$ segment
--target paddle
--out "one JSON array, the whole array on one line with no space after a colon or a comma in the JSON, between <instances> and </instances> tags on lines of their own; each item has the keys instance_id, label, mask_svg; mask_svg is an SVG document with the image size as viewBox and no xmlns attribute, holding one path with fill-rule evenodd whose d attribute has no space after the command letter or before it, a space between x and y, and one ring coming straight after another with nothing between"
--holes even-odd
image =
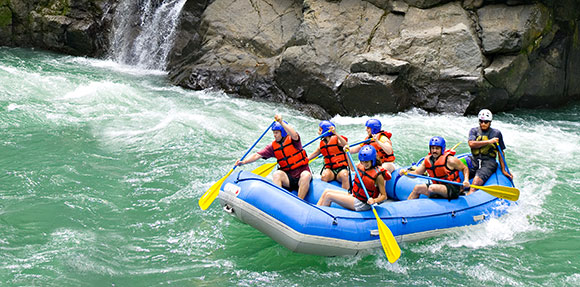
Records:
<instances>
[{"instance_id":1,"label":"paddle","mask_svg":"<svg viewBox=\"0 0 580 287\"><path fill-rule=\"evenodd\" d=\"M275 163L268 163L264 164L257 168L252 171L254 174L265 177L266 176L270 173L277 164L277 162L273 162ZM303 146L303 148L304 148L313 142L319 139L324 136L326 135L324 134L320 136L319 136L313 140ZM351 145L348 147L351 147L359 144L366 143L370 141L370 139L367 139ZM318 157L314 158L309 161L309 164L313 162L315 160L324 156L320 155Z\"/></svg>"},{"instance_id":2,"label":"paddle","mask_svg":"<svg viewBox=\"0 0 580 287\"><path fill-rule=\"evenodd\" d=\"M273 162L275 163L266 163L253 170L252 173L264 177L270 173L277 164L277 162ZM322 134L304 145L303 144L303 148L304 148L311 144L322 137L327 136L328 132L323 134ZM313 161L315 159L313 159L309 161L309 163Z\"/></svg>"},{"instance_id":3,"label":"paddle","mask_svg":"<svg viewBox=\"0 0 580 287\"><path fill-rule=\"evenodd\" d=\"M233 165L235 166L223 177L211 186L199 200L198 203L202 210L206 210L211 204L215 199L219 193L220 188L222 184L225 180L234 170L237 166ZM247 151L240 160L241 162L256 145L264 136L273 125L275 122L274 120L263 133Z\"/></svg>"},{"instance_id":4,"label":"paddle","mask_svg":"<svg viewBox=\"0 0 580 287\"><path fill-rule=\"evenodd\" d=\"M504 156L502 149L499 144L496 144L498 151L499 149L500 156L501 156L504 163L505 170L506 170L508 174L511 174L507 165L507 162ZM515 186L512 179L510 177L510 182L513 184L511 185L515 187Z\"/></svg>"},{"instance_id":5,"label":"paddle","mask_svg":"<svg viewBox=\"0 0 580 287\"><path fill-rule=\"evenodd\" d=\"M519 197L520 192L517 188L504 186L494 185L486 186L470 185L470 186L484 191L495 197L501 198L513 201L517 201ZM440 179L435 178L427 176L414 174L409 174L406 172L403 173L408 176L423 178L429 179L456 185L463 186L463 184L461 183Z\"/></svg>"},{"instance_id":6,"label":"paddle","mask_svg":"<svg viewBox=\"0 0 580 287\"><path fill-rule=\"evenodd\" d=\"M378 227L380 240L381 244L389 262L392 263L396 262L399 259L401 252L400 248L393 235L389 228L384 223L380 218L376 211L375 204L371 205L374 214L376 218ZM356 166L354 169L359 180L362 184L363 189L367 198L370 198ZM345 151L350 161L354 165L354 161L353 161L349 151Z\"/></svg>"}]
</instances>

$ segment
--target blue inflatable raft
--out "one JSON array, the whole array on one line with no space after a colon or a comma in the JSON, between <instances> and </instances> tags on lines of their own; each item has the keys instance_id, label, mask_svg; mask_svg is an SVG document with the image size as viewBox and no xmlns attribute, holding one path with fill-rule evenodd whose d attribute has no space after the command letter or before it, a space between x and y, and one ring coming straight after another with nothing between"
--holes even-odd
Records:
<instances>
[{"instance_id":1,"label":"blue inflatable raft","mask_svg":"<svg viewBox=\"0 0 580 287\"><path fill-rule=\"evenodd\" d=\"M283 246L295 252L328 256L353 255L365 250L381 247L376 219L372 211L357 212L346 209L334 204L328 208L315 205L325 188L340 189L336 184L323 182L319 179L313 179L309 192L304 201L297 197L295 192L290 192L275 185L270 179L258 176L248 171L235 171L223 183L219 196L220 203L224 210L267 235ZM468 196L461 196L457 199L451 200L422 197L415 200L405 200L417 183L427 183L426 179L399 176L397 169L392 175L392 179L386 182L386 189L389 200L377 205L376 209L380 218L389 228L398 242L415 241L435 236L457 228L480 223L491 217L498 217L507 212L507 208L512 202L497 198L480 190ZM498 170L484 185L493 185L512 186L511 181ZM466 154L457 157L465 157Z\"/></svg>"}]
</instances>

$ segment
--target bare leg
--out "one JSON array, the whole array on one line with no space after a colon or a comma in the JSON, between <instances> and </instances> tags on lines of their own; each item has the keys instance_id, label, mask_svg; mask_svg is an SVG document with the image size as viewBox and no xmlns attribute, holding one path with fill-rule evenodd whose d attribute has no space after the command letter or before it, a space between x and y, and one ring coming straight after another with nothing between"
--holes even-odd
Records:
<instances>
[{"instance_id":1,"label":"bare leg","mask_svg":"<svg viewBox=\"0 0 580 287\"><path fill-rule=\"evenodd\" d=\"M483 180L478 176L476 176L473 178L472 185L476 185L481 186L483 184ZM474 187L470 187L470 189L468 193L465 194L468 195L472 193L476 190Z\"/></svg>"},{"instance_id":2,"label":"bare leg","mask_svg":"<svg viewBox=\"0 0 580 287\"><path fill-rule=\"evenodd\" d=\"M429 186L427 195L430 196L436 194L445 198L448 198L447 188L445 185L439 184L433 184Z\"/></svg>"},{"instance_id":3,"label":"bare leg","mask_svg":"<svg viewBox=\"0 0 580 287\"><path fill-rule=\"evenodd\" d=\"M341 184L343 189L349 190L350 186L349 174L348 170L344 169L340 171L337 176L337 182L338 180Z\"/></svg>"},{"instance_id":4,"label":"bare leg","mask_svg":"<svg viewBox=\"0 0 580 287\"><path fill-rule=\"evenodd\" d=\"M419 198L420 195L423 194L427 195L428 193L428 188L426 184L416 184L412 192L407 199L408 200L416 199Z\"/></svg>"},{"instance_id":5,"label":"bare leg","mask_svg":"<svg viewBox=\"0 0 580 287\"><path fill-rule=\"evenodd\" d=\"M329 169L324 169L321 176L321 180L327 182L331 182L329 181L335 180L335 177L333 172Z\"/></svg>"},{"instance_id":6,"label":"bare leg","mask_svg":"<svg viewBox=\"0 0 580 287\"><path fill-rule=\"evenodd\" d=\"M275 171L272 177L272 181L277 185L281 187L289 187L290 185L289 179L287 175L284 171L278 170L276 171Z\"/></svg>"},{"instance_id":7,"label":"bare leg","mask_svg":"<svg viewBox=\"0 0 580 287\"><path fill-rule=\"evenodd\" d=\"M317 204L317 205L322 206L330 206L333 201L340 205L351 210L355 210L354 203L354 197L351 195L343 191L332 190L330 189L326 189Z\"/></svg>"},{"instance_id":8,"label":"bare leg","mask_svg":"<svg viewBox=\"0 0 580 287\"><path fill-rule=\"evenodd\" d=\"M310 184L310 182L312 178L312 174L308 171L303 171L300 175L298 192L298 196L299 198L304 199L309 190Z\"/></svg>"}]
</instances>

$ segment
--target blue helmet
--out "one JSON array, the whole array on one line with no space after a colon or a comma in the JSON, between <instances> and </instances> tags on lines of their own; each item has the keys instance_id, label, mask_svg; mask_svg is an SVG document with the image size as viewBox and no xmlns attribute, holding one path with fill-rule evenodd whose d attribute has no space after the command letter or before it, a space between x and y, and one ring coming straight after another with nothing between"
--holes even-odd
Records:
<instances>
[{"instance_id":1,"label":"blue helmet","mask_svg":"<svg viewBox=\"0 0 580 287\"><path fill-rule=\"evenodd\" d=\"M376 164L376 151L374 147L370 145L364 145L360 150L358 155L358 159L361 161L372 161L372 165L375 166Z\"/></svg>"},{"instance_id":2,"label":"blue helmet","mask_svg":"<svg viewBox=\"0 0 580 287\"><path fill-rule=\"evenodd\" d=\"M336 127L335 124L330 121L326 120L320 122L319 127L322 129L322 133L320 134L324 134L329 131L330 127Z\"/></svg>"},{"instance_id":3,"label":"blue helmet","mask_svg":"<svg viewBox=\"0 0 580 287\"><path fill-rule=\"evenodd\" d=\"M273 131L277 130L281 132L282 139L283 138L287 136L287 133L284 128L280 123L276 122L275 122L271 129ZM287 124L287 122L285 121L283 122Z\"/></svg>"},{"instance_id":4,"label":"blue helmet","mask_svg":"<svg viewBox=\"0 0 580 287\"><path fill-rule=\"evenodd\" d=\"M446 143L444 138L440 136L434 136L436 137L432 137L429 142L429 147L433 146L437 146L441 147L442 154L444 152L446 147Z\"/></svg>"},{"instance_id":5,"label":"blue helmet","mask_svg":"<svg viewBox=\"0 0 580 287\"><path fill-rule=\"evenodd\" d=\"M381 130L382 125L380 121L376 119L370 119L366 122L365 126L370 128L372 134L376 134L380 132Z\"/></svg>"}]
</instances>

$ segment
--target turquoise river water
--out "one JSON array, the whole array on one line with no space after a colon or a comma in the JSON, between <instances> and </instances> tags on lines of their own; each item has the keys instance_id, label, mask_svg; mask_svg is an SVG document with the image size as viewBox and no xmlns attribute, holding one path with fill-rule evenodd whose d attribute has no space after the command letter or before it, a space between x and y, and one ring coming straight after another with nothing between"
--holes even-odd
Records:
<instances>
[{"instance_id":1,"label":"turquoise river water","mask_svg":"<svg viewBox=\"0 0 580 287\"><path fill-rule=\"evenodd\" d=\"M580 105L576 103L557 110L522 110L496 114L492 126L502 131L507 145L506 158L521 194L519 204L511 207L507 215L449 234L418 242L401 244L402 256L396 264L389 264L381 250L372 250L362 255L342 257L324 257L292 253L263 234L223 212L216 201L206 212L198 207L197 200L215 182L227 173L278 113L297 129L305 142L317 136L318 120L280 105L230 97L218 91L189 91L170 85L164 72L142 70L108 61L66 56L21 49L0 48L0 286L448 286L580 286ZM392 135L399 165L409 164L425 155L429 137L442 134L451 144L461 142L458 152L467 152L467 131L478 122L474 116L433 115L416 109L403 113L375 115ZM333 118L339 131L353 141L363 140L366 117L337 117ZM266 162L261 161L242 168L250 170ZM264 145L273 138L268 134L257 147ZM320 171L320 161L312 169Z\"/></svg>"}]
</instances>

